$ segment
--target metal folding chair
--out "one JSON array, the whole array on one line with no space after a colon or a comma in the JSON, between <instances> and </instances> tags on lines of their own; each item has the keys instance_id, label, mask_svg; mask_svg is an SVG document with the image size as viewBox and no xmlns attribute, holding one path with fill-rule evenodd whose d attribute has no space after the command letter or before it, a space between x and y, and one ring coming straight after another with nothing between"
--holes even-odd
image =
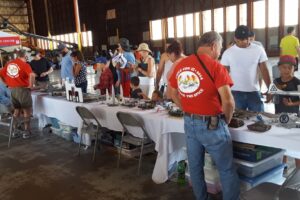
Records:
<instances>
[{"instance_id":1,"label":"metal folding chair","mask_svg":"<svg viewBox=\"0 0 300 200\"><path fill-rule=\"evenodd\" d=\"M9 127L9 133L8 138L9 136L8 143L8 148L10 147L12 135L13 133L13 128L14 118L12 113L8 108L3 105L1 105L0 108L0 125L3 125ZM4 116L5 114L5 118Z\"/></svg>"},{"instance_id":2,"label":"metal folding chair","mask_svg":"<svg viewBox=\"0 0 300 200\"><path fill-rule=\"evenodd\" d=\"M300 169L296 168L286 179L286 181L281 186L273 183L263 183L242 194L241 196L241 200L294 200L299 200L300 198Z\"/></svg>"},{"instance_id":3,"label":"metal folding chair","mask_svg":"<svg viewBox=\"0 0 300 200\"><path fill-rule=\"evenodd\" d=\"M78 151L78 155L80 155L80 152L83 134L86 133L95 136L95 140L93 156L93 161L95 161L95 155L98 142L98 138L100 134L100 139L101 137L103 128L97 119L91 111L84 107L78 106L77 105L76 110L77 112L80 116L83 121L83 125L82 130L86 129L84 133L82 132L81 134Z\"/></svg>"},{"instance_id":4,"label":"metal folding chair","mask_svg":"<svg viewBox=\"0 0 300 200\"><path fill-rule=\"evenodd\" d=\"M141 146L141 149L139 159L138 172L138 176L140 173L140 169L142 161L142 157L144 148L144 145L150 142L151 142L149 135L145 129L142 120L133 115L129 113L121 112L117 112L117 117L121 124L123 128L118 157L118 163L117 165L119 169L119 165L121 157L123 142L128 142L126 143L132 144L136 146ZM132 135L128 129L128 127L136 127L142 130L142 134L141 137L135 137ZM125 132L129 134L125 135Z\"/></svg>"}]
</instances>

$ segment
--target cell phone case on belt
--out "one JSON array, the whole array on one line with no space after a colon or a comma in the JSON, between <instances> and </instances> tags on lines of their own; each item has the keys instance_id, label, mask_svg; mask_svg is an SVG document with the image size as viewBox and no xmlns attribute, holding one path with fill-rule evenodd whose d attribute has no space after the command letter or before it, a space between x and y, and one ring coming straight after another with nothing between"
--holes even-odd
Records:
<instances>
[{"instance_id":1,"label":"cell phone case on belt","mask_svg":"<svg viewBox=\"0 0 300 200\"><path fill-rule=\"evenodd\" d=\"M210 130L216 130L218 127L219 121L219 117L215 116L217 117L210 117L208 120L207 125L207 129Z\"/></svg>"}]
</instances>

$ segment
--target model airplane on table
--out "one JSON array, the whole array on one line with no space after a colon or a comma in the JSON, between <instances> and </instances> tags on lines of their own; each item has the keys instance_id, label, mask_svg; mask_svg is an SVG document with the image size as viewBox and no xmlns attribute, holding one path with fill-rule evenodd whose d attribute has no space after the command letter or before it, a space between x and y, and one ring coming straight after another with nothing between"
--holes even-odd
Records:
<instances>
[{"instance_id":1,"label":"model airplane on table","mask_svg":"<svg viewBox=\"0 0 300 200\"><path fill-rule=\"evenodd\" d=\"M294 96L300 96L300 91L285 91L278 89L276 85L272 83L270 86L268 93L274 95L279 95Z\"/></svg>"}]
</instances>

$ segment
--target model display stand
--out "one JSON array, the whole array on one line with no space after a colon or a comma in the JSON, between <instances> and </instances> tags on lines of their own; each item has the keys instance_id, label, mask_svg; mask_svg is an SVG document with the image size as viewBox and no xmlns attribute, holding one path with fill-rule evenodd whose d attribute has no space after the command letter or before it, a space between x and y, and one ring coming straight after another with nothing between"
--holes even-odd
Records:
<instances>
[{"instance_id":1,"label":"model display stand","mask_svg":"<svg viewBox=\"0 0 300 200\"><path fill-rule=\"evenodd\" d=\"M70 101L83 103L83 95L82 90L81 88L77 88L74 83L70 83L67 81L65 82L66 96L67 100Z\"/></svg>"},{"instance_id":2,"label":"model display stand","mask_svg":"<svg viewBox=\"0 0 300 200\"><path fill-rule=\"evenodd\" d=\"M170 116L179 117L183 117L183 113L184 114L182 110L178 107L172 107L168 112L168 113Z\"/></svg>"}]
</instances>

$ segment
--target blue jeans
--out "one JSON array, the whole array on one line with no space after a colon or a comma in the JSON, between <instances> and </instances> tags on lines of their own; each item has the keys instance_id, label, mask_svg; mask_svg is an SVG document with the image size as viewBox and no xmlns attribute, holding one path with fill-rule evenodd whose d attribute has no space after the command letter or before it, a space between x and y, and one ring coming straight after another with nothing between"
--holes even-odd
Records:
<instances>
[{"instance_id":1,"label":"blue jeans","mask_svg":"<svg viewBox=\"0 0 300 200\"><path fill-rule=\"evenodd\" d=\"M209 153L216 164L217 169L218 169L221 181L223 196L223 200L235 200L239 199L240 188L238 176L233 163L232 140L227 126L224 120L220 120L217 130L207 130L207 122L199 119L194 119L185 115L184 120L184 125L186 137L187 145L187 152L189 164L190 175L193 188L194 194L197 200L207 200L207 189L205 180L203 166L204 168L204 160L205 150Z\"/></svg>"},{"instance_id":2,"label":"blue jeans","mask_svg":"<svg viewBox=\"0 0 300 200\"><path fill-rule=\"evenodd\" d=\"M233 96L235 101L236 107L238 109L253 111L258 112L263 112L264 110L264 106L262 101L261 100L261 95L259 91L250 92L232 91Z\"/></svg>"}]
</instances>

